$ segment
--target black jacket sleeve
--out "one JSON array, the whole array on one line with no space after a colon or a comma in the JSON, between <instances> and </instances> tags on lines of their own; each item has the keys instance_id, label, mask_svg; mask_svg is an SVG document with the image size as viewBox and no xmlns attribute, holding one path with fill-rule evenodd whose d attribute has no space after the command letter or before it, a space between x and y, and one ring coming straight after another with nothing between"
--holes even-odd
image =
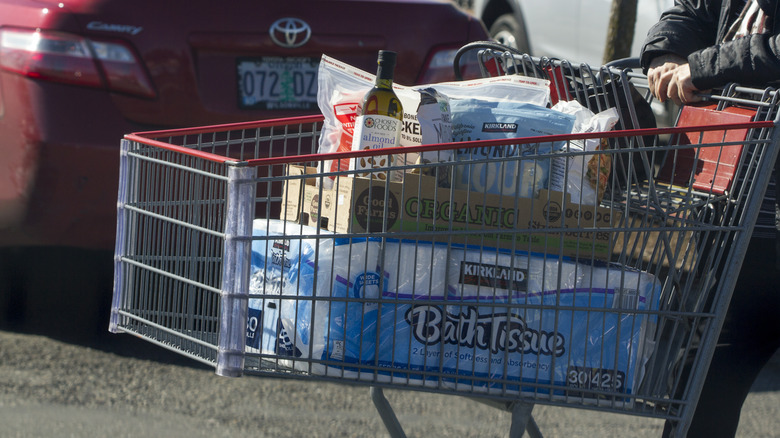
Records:
<instances>
[{"instance_id":1,"label":"black jacket sleeve","mask_svg":"<svg viewBox=\"0 0 780 438\"><path fill-rule=\"evenodd\" d=\"M721 5L721 1L676 1L674 7L664 12L659 20L648 32L641 54L641 64L646 71L652 59L658 56L671 53L686 58L689 54L715 44L718 28Z\"/></svg>"},{"instance_id":2,"label":"black jacket sleeve","mask_svg":"<svg viewBox=\"0 0 780 438\"><path fill-rule=\"evenodd\" d=\"M650 29L641 53L641 64L646 72L653 58L663 54L672 53L688 59L691 69L693 84L701 91L735 82L745 85L763 86L780 80L780 39L777 13L773 12L771 18L772 22L770 33L750 36L719 45L729 23L741 8L741 3L733 8L728 0L678 0L674 7L664 13L658 23ZM778 1L767 2L776 10Z\"/></svg>"},{"instance_id":3,"label":"black jacket sleeve","mask_svg":"<svg viewBox=\"0 0 780 438\"><path fill-rule=\"evenodd\" d=\"M698 89L704 90L734 82L744 85L762 87L780 81L780 36L767 34L756 34L723 44L710 47L693 53L688 56L693 83Z\"/></svg>"}]
</instances>

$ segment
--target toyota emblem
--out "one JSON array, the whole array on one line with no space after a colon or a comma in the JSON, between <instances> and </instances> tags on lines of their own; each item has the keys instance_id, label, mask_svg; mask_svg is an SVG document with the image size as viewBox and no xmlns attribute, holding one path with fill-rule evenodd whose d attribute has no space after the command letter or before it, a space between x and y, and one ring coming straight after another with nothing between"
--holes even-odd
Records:
<instances>
[{"instance_id":1,"label":"toyota emblem","mask_svg":"<svg viewBox=\"0 0 780 438\"><path fill-rule=\"evenodd\" d=\"M289 48L294 48L299 47L307 43L311 36L311 29L309 25L302 20L295 18L282 18L273 23L270 28L270 36L274 43L282 47Z\"/></svg>"}]
</instances>

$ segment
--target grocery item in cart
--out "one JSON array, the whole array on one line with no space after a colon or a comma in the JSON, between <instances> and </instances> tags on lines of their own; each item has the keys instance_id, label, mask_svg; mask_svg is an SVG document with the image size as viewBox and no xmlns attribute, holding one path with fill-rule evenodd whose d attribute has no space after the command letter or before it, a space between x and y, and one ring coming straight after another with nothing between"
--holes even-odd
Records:
<instances>
[{"instance_id":1,"label":"grocery item in cart","mask_svg":"<svg viewBox=\"0 0 780 438\"><path fill-rule=\"evenodd\" d=\"M610 154L593 154L577 155L571 153L582 152L594 152L600 150L606 150L609 146L605 139L595 138L573 140L567 143L562 150L563 154L553 160L550 179L550 189L568 193L571 197L572 202L590 205L597 205L603 197L611 171L612 161ZM576 118L572 132L577 133L604 132L612 130L619 120L619 113L614 107L595 114L589 109L576 101L560 101L551 109L573 115Z\"/></svg>"},{"instance_id":2,"label":"grocery item in cart","mask_svg":"<svg viewBox=\"0 0 780 438\"><path fill-rule=\"evenodd\" d=\"M326 153L351 150L355 122L363 96L372 87L375 75L323 54L318 71L318 106L324 117L324 121L318 149L318 153ZM398 84L392 85L400 100L405 111L400 144L406 146L425 144L433 137L422 131L424 127L418 120L417 110L421 101L421 93L417 90L434 89L446 98L460 98L477 97L492 100L512 100L537 104L543 106L549 104L549 81L521 76L509 76L415 86L411 87ZM327 161L326 166L333 171L339 170L346 171L349 167L348 159L340 162ZM407 157L407 164L416 163L416 157Z\"/></svg>"},{"instance_id":3,"label":"grocery item in cart","mask_svg":"<svg viewBox=\"0 0 780 438\"><path fill-rule=\"evenodd\" d=\"M559 141L525 144L503 145L460 149L456 151L456 161L475 161L475 164L456 166L454 187L461 189L470 189L475 192L509 196L532 197L541 189L548 188L551 165L550 153L563 149L564 143ZM536 105L512 101L489 101L482 99L452 99L453 141L467 141L530 137L570 133L574 125L575 116ZM529 156L528 160L501 160L518 156ZM546 153L546 157L535 157Z\"/></svg>"},{"instance_id":4,"label":"grocery item in cart","mask_svg":"<svg viewBox=\"0 0 780 438\"><path fill-rule=\"evenodd\" d=\"M353 135L352 150L371 150L396 147L400 146L400 138L403 122L403 107L392 87L394 70L396 62L396 53L389 51L379 51L377 73L374 85L366 94L361 101L361 110L356 118ZM372 172L371 169L393 167L393 155L385 156L363 157L350 159L350 170L368 169L363 173L357 173L357 176L367 177L373 176L383 179L401 180L402 176L399 171L381 172Z\"/></svg>"},{"instance_id":5,"label":"grocery item in cart","mask_svg":"<svg viewBox=\"0 0 780 438\"><path fill-rule=\"evenodd\" d=\"M306 359L320 360L340 363L368 363L375 355L378 302L365 302L360 300L378 300L382 294L379 290L381 284L387 285L386 281L380 281L379 254L379 239L333 238L328 231L281 220L255 219L253 226L251 294L256 296L249 299L246 351L276 361L280 366L320 374L327 374L327 368L317 363L309 364Z\"/></svg>"},{"instance_id":6,"label":"grocery item in cart","mask_svg":"<svg viewBox=\"0 0 780 438\"><path fill-rule=\"evenodd\" d=\"M552 396L579 394L588 399L588 391L612 391L618 394L632 394L641 377L642 366L652 350L646 339L652 332L653 317L641 312L658 308L659 289L652 275L615 265L577 263L566 258L394 239L333 237L320 239L318 251L304 239L281 259L274 240L257 240L253 246L254 273L266 272L264 279L276 296L250 301L250 319L258 305L275 319L265 320L260 352L278 358L281 365L316 374L356 379L376 379L415 385L471 386L486 391L523 392L523 381L554 385ZM298 241L292 233L312 234L316 229L272 220L277 230L285 226L290 242ZM290 260L290 269L262 267L262 255L254 253L267 249L272 255L264 260ZM268 229L267 221L258 219L254 231ZM379 366L378 376L369 367ZM269 302L278 313L267 309Z\"/></svg>"},{"instance_id":7,"label":"grocery item in cart","mask_svg":"<svg viewBox=\"0 0 780 438\"><path fill-rule=\"evenodd\" d=\"M321 178L307 178L302 175L314 175L316 169L290 165L287 174L297 177L290 179L284 193L284 219L311 225L318 224L336 233L393 232L418 233L454 231L444 235L440 233L431 239L467 244L484 244L510 250L540 251L578 258L586 257L601 260L610 260L613 248L611 228L620 223L621 213L618 209L574 203L564 193L542 189L537 196L528 198L502 196L471 191L443 188L432 176L407 174L403 182L385 182L377 179L338 177L334 189L328 190L317 186L316 181ZM598 231L592 232L513 233L532 224L545 224L550 228L564 227L574 230L582 227L584 220ZM461 230L474 229L473 218L480 218L488 210L502 213L489 215L480 224L482 232L480 236L457 233Z\"/></svg>"},{"instance_id":8,"label":"grocery item in cart","mask_svg":"<svg viewBox=\"0 0 780 438\"><path fill-rule=\"evenodd\" d=\"M328 231L284 221L259 219L254 221L251 263L250 294L264 295L260 298L250 298L248 306L247 339L247 352L293 358L307 357L312 313L311 291L315 289L315 280L327 285L330 271L319 269L315 263L317 257L326 257L332 246L332 239L301 238L305 236L328 235ZM308 298L302 300L296 299L300 295ZM291 364L283 359L282 363L287 366Z\"/></svg>"},{"instance_id":9,"label":"grocery item in cart","mask_svg":"<svg viewBox=\"0 0 780 438\"><path fill-rule=\"evenodd\" d=\"M445 373L441 379L445 386L483 389L487 392L523 392L522 382L553 385L552 397L580 394L586 399L595 397L586 393L595 390L631 394L639 384L643 366L652 351L648 337L652 335L654 317L635 312L658 308L660 288L650 274L614 265L577 263L563 258L455 248L418 242L406 243L387 244L385 257L390 283L380 313L377 359L379 365L392 370L392 379L406 383L439 384L429 373ZM392 271L391 260L400 263L397 276ZM390 304L393 299L405 301ZM430 283L430 293L424 292ZM409 266L414 259L418 264Z\"/></svg>"},{"instance_id":10,"label":"grocery item in cart","mask_svg":"<svg viewBox=\"0 0 780 438\"><path fill-rule=\"evenodd\" d=\"M360 370L350 365L372 363L375 355L379 300L386 292L387 285L386 274L379 265L380 257L381 239L373 238L338 238L334 240L332 260L326 258L319 260L320 264L332 270L332 283L323 285L315 294L336 299L335 301L318 301L315 320L312 329L312 351L323 353L313 358L338 363L345 365L314 366L311 371L317 374L342 375L360 377ZM370 378L372 372L368 370L366 377Z\"/></svg>"},{"instance_id":11,"label":"grocery item in cart","mask_svg":"<svg viewBox=\"0 0 780 438\"><path fill-rule=\"evenodd\" d=\"M452 142L452 131L451 110L448 98L432 88L419 89L421 97L417 111L417 115L422 137L421 144L427 144L447 143ZM451 186L451 166L428 166L420 170L424 175L435 176L438 187L447 188ZM419 164L428 165L441 162L448 162L454 159L453 149L421 152L419 159Z\"/></svg>"},{"instance_id":12,"label":"grocery item in cart","mask_svg":"<svg viewBox=\"0 0 780 438\"><path fill-rule=\"evenodd\" d=\"M417 111L417 117L420 124L421 140L421 144L426 144L447 143L452 142L452 131L451 110L448 98L437 91L434 87L418 90L420 94L420 101ZM429 157L428 162L447 161ZM426 158L425 153L422 158Z\"/></svg>"}]
</instances>

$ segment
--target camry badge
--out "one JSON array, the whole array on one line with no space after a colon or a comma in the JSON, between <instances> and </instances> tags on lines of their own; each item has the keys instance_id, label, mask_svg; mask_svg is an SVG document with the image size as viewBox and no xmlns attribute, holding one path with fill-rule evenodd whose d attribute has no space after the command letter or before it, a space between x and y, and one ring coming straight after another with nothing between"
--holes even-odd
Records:
<instances>
[{"instance_id":1,"label":"camry badge","mask_svg":"<svg viewBox=\"0 0 780 438\"><path fill-rule=\"evenodd\" d=\"M270 28L270 38L278 45L287 48L294 48L299 47L307 43L311 36L311 29L309 25L302 20L295 18L282 18L273 23Z\"/></svg>"}]
</instances>

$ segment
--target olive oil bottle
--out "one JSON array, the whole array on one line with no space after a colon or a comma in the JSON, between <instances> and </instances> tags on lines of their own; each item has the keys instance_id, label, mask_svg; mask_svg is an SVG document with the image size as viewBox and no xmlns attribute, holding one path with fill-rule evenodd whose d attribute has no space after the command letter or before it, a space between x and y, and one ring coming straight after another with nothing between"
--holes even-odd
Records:
<instances>
[{"instance_id":1,"label":"olive oil bottle","mask_svg":"<svg viewBox=\"0 0 780 438\"><path fill-rule=\"evenodd\" d=\"M403 124L403 108L401 103L393 89L394 70L396 63L396 53L391 51L379 51L377 63L378 65L375 83L372 89L368 91L362 102L362 108L356 120L352 146L352 150L377 149L400 146L400 137ZM379 155L368 157L362 157L354 159L354 169L376 169L393 165L394 157L390 155ZM387 173L379 171L359 173L358 176L387 179Z\"/></svg>"}]
</instances>

